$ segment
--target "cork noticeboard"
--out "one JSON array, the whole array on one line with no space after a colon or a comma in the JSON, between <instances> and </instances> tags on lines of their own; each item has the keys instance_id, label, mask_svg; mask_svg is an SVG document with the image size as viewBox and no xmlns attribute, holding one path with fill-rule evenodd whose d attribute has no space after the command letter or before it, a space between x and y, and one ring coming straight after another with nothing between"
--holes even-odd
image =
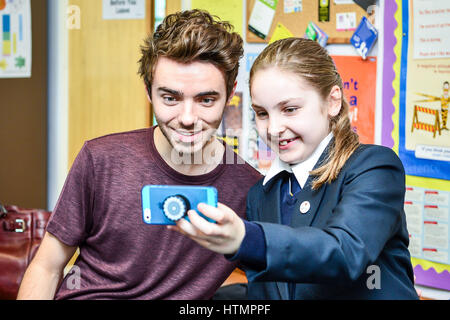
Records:
<instances>
[{"instance_id":1,"label":"cork noticeboard","mask_svg":"<svg viewBox=\"0 0 450 320\"><path fill-rule=\"evenodd\" d=\"M279 0L277 5L275 14L270 31L266 39L260 38L253 33L248 28L248 22L256 0L247 0L246 19L246 41L250 43L268 43L278 22L282 23L289 30L297 37L302 37L305 33L308 24L311 20L328 35L328 43L350 43L350 39L355 30L345 31L336 31L336 13L356 12L356 25L357 27L363 16L368 16L364 9L356 4L342 4L336 5L333 0L329 0L330 6L330 21L326 22L318 22L318 7L319 0L312 0L302 1L302 12L284 13L284 0Z\"/></svg>"}]
</instances>

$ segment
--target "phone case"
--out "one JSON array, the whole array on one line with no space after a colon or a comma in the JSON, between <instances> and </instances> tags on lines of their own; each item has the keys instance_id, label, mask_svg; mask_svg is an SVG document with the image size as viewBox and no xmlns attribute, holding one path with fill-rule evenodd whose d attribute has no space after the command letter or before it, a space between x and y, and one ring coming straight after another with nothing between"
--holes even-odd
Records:
<instances>
[{"instance_id":1,"label":"phone case","mask_svg":"<svg viewBox=\"0 0 450 320\"><path fill-rule=\"evenodd\" d=\"M175 225L183 208L186 212L190 209L196 210L198 214L207 220L214 223L215 221L206 217L197 210L198 203L205 203L209 205L217 207L217 189L210 186L189 186L155 185L147 185L142 188L143 221L147 224L158 225ZM186 214L183 218L189 219Z\"/></svg>"}]
</instances>

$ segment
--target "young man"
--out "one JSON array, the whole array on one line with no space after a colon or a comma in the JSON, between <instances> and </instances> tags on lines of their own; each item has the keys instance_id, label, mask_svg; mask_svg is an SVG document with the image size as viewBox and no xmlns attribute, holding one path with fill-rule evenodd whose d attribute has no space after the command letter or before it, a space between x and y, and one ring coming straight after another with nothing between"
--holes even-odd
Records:
<instances>
[{"instance_id":1,"label":"young man","mask_svg":"<svg viewBox=\"0 0 450 320\"><path fill-rule=\"evenodd\" d=\"M240 36L229 31L231 26L227 23L216 20L204 11L192 10L168 16L142 48L142 57L140 61L140 73L146 83L158 125L152 128L110 135L86 142L73 165L47 228L47 233L35 257L26 272L19 291L19 299L209 299L237 265L228 262L222 255L213 253L165 226L149 226L142 222L141 189L148 184L170 185L210 185L217 188L219 201L228 205L242 216L245 212L245 199L249 189L261 176L214 136L222 117L225 106L234 94L239 63L243 50ZM77 272L62 280L63 269L78 246L81 252L74 266Z\"/></svg>"}]
</instances>

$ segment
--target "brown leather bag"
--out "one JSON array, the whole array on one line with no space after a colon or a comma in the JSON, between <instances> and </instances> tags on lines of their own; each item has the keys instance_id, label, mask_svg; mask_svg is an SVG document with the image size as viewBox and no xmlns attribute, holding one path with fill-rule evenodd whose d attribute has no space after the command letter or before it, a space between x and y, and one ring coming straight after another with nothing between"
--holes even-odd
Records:
<instances>
[{"instance_id":1,"label":"brown leather bag","mask_svg":"<svg viewBox=\"0 0 450 320\"><path fill-rule=\"evenodd\" d=\"M16 299L19 287L25 271L35 254L44 236L47 223L52 213L47 211L38 209L24 209L13 206L4 206L0 205L0 300L9 300Z\"/></svg>"}]
</instances>

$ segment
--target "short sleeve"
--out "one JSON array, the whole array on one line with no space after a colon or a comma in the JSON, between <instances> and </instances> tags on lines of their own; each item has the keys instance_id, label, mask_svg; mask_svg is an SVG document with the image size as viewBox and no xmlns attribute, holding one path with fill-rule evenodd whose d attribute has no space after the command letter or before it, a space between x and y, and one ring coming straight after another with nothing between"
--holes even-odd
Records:
<instances>
[{"instance_id":1,"label":"short sleeve","mask_svg":"<svg viewBox=\"0 0 450 320\"><path fill-rule=\"evenodd\" d=\"M69 246L77 246L84 241L88 234L92 223L92 213L94 194L94 183L95 181L93 159L88 149L88 144L85 144L76 158L66 180L54 210L47 226L47 231Z\"/></svg>"}]
</instances>

